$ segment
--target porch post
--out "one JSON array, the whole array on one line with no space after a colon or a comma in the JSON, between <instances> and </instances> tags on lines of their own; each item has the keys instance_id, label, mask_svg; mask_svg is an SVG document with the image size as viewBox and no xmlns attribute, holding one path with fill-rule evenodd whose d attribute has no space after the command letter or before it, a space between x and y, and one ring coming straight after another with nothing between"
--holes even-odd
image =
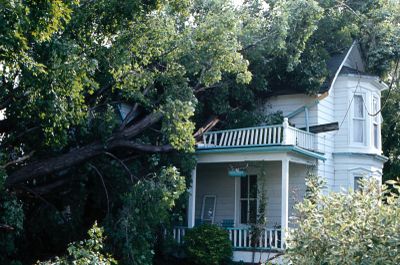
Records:
<instances>
[{"instance_id":1,"label":"porch post","mask_svg":"<svg viewBox=\"0 0 400 265\"><path fill-rule=\"evenodd\" d=\"M196 168L198 167L196 167L192 170L191 177L191 186L189 190L188 210L188 228L193 228L195 224L195 209L196 189Z\"/></svg>"},{"instance_id":2,"label":"porch post","mask_svg":"<svg viewBox=\"0 0 400 265\"><path fill-rule=\"evenodd\" d=\"M281 247L284 248L286 247L286 233L288 229L288 210L289 204L288 206L289 197L288 199L289 191L289 159L285 157L282 161L282 184L281 188L282 188L281 209Z\"/></svg>"}]
</instances>

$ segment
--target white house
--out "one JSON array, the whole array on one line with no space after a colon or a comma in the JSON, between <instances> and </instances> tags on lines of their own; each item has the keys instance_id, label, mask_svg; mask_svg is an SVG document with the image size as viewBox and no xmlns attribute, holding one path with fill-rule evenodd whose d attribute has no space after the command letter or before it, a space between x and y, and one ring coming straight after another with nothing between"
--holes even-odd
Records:
<instances>
[{"instance_id":1,"label":"white house","mask_svg":"<svg viewBox=\"0 0 400 265\"><path fill-rule=\"evenodd\" d=\"M203 222L208 222L221 225L227 229L234 248L234 260L250 261L251 255L249 250L253 245L250 241L248 224L254 220L256 216L259 192L265 192L268 199L267 214L268 223L262 238L256 244L257 248L264 250L263 259L285 249L286 232L290 224L290 217L293 213L293 205L303 197L305 190L305 179L309 171L327 179L327 192L356 189L360 178L371 177L381 180L383 164L388 159L382 155L381 142L381 117L379 113L381 94L387 87L378 77L366 74L358 45L354 43L346 53L333 56L328 65L332 77L321 88L318 94L314 96L288 91L270 97L263 107L267 113L282 111L285 118L283 124L207 132L196 148L197 166L192 173L192 184L190 192L187 227L175 227L174 234L176 240L183 241L185 230ZM336 130L326 130L330 127Z\"/></svg>"}]
</instances>

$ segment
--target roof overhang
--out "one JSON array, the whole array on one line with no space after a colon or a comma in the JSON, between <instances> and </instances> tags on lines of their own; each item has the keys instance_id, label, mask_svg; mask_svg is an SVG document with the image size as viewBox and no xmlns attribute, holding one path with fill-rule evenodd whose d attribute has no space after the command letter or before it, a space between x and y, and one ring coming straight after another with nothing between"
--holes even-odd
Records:
<instances>
[{"instance_id":1,"label":"roof overhang","mask_svg":"<svg viewBox=\"0 0 400 265\"><path fill-rule=\"evenodd\" d=\"M307 150L293 145L270 145L268 146L246 147L239 147L231 148L233 147L223 148L197 149L195 154L198 156L212 155L219 154L230 154L247 156L250 154L256 154L257 159L262 160L262 154L273 154L275 155L279 153L291 153L303 157L315 159L325 161L326 159L323 153L316 152ZM273 156L267 159L269 160L274 160L274 159ZM281 159L277 157L276 161ZM246 160L246 158L243 159Z\"/></svg>"},{"instance_id":2,"label":"roof overhang","mask_svg":"<svg viewBox=\"0 0 400 265\"><path fill-rule=\"evenodd\" d=\"M384 163L388 161L388 157L384 156L384 155L368 153L350 152L335 152L334 155L346 155L355 156L353 155L360 156L366 156L382 162Z\"/></svg>"}]
</instances>

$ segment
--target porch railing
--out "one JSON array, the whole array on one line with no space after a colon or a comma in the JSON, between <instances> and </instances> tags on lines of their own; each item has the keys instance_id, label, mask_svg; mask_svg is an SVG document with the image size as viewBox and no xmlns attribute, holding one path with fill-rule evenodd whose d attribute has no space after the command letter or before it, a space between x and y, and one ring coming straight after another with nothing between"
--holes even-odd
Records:
<instances>
[{"instance_id":1,"label":"porch railing","mask_svg":"<svg viewBox=\"0 0 400 265\"><path fill-rule=\"evenodd\" d=\"M309 150L315 151L316 149L315 145L316 141L315 142L316 135L312 133L302 130L298 129L294 127L288 126L287 129L288 131L286 144L295 145L303 148Z\"/></svg>"},{"instance_id":2,"label":"porch railing","mask_svg":"<svg viewBox=\"0 0 400 265\"><path fill-rule=\"evenodd\" d=\"M258 238L257 242L252 242L253 237L249 228L225 228L227 231L231 242L234 249L252 249L277 250L281 250L281 229L266 229L262 230ZM186 231L190 228L184 227L174 227L172 231L172 236L175 241L179 244L184 243L184 238Z\"/></svg>"},{"instance_id":3,"label":"porch railing","mask_svg":"<svg viewBox=\"0 0 400 265\"><path fill-rule=\"evenodd\" d=\"M265 229L261 231L258 237L257 242L252 242L253 237L249 228L227 228L229 234L229 238L231 241L234 249L249 249L253 248L262 249L270 249L275 250L280 249L281 241L281 231L277 229Z\"/></svg>"},{"instance_id":4,"label":"porch railing","mask_svg":"<svg viewBox=\"0 0 400 265\"><path fill-rule=\"evenodd\" d=\"M178 226L180 227L174 227L172 231L172 236L175 241L179 244L182 244L184 241L184 237L186 233L186 230L190 229L186 227L182 227Z\"/></svg>"},{"instance_id":5,"label":"porch railing","mask_svg":"<svg viewBox=\"0 0 400 265\"><path fill-rule=\"evenodd\" d=\"M289 125L286 117L282 125L275 125L255 127L206 132L203 135L203 139L202 144L198 146L199 149L222 148L236 147L257 146L280 145L295 145L305 149L315 151L316 136L315 134L298 129Z\"/></svg>"}]
</instances>

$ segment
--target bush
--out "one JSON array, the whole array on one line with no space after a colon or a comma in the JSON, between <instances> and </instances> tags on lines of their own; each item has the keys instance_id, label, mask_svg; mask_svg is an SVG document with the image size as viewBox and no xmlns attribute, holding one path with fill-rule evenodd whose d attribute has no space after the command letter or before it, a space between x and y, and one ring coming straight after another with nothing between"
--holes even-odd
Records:
<instances>
[{"instance_id":1,"label":"bush","mask_svg":"<svg viewBox=\"0 0 400 265\"><path fill-rule=\"evenodd\" d=\"M385 264L389 265L400 264L400 200L397 195L399 191L398 183L392 183L396 191L392 194L386 185L379 187L375 181L364 181L362 191L343 193L335 193L323 195L314 188L320 185L315 181L308 181L309 189L315 191L308 194L304 201L296 206L298 211L297 228L291 231L288 243L287 258L294 264Z\"/></svg>"},{"instance_id":2,"label":"bush","mask_svg":"<svg viewBox=\"0 0 400 265\"><path fill-rule=\"evenodd\" d=\"M225 264L229 263L232 257L232 248L231 243L229 239L228 234L225 230L214 225L204 224L188 231L184 239L185 241L184 246L187 257L192 263L200 265L213 265Z\"/></svg>"},{"instance_id":3,"label":"bush","mask_svg":"<svg viewBox=\"0 0 400 265\"><path fill-rule=\"evenodd\" d=\"M38 262L37 265L67 265L71 264L78 265L107 265L118 264L110 255L106 254L107 255L102 254L104 237L103 236L103 229L97 226L96 222L93 227L88 231L89 239L83 241L71 243L68 247L67 252L69 253L63 257L57 257L53 260L42 262Z\"/></svg>"}]
</instances>

